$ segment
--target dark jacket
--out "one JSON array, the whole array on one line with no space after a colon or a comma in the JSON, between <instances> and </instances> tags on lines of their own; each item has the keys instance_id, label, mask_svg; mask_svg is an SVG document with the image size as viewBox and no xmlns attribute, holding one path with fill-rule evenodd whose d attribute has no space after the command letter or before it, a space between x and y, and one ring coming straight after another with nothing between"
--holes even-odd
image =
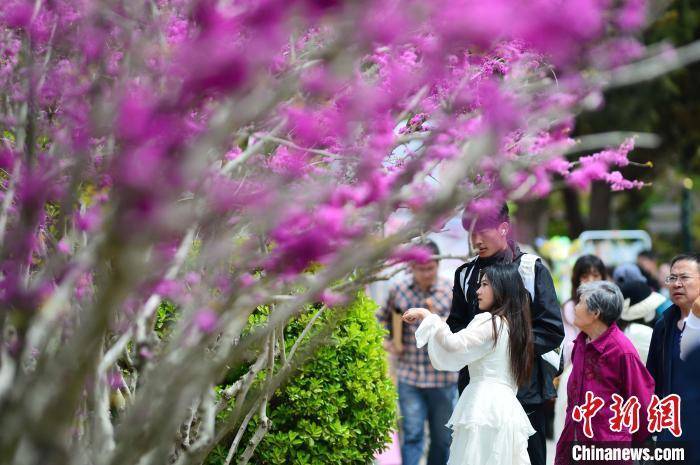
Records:
<instances>
[{"instance_id":1,"label":"dark jacket","mask_svg":"<svg viewBox=\"0 0 700 465\"><path fill-rule=\"evenodd\" d=\"M538 404L557 396L553 381L556 372L540 356L560 346L564 336L564 332L560 308L550 273L538 259L535 266L535 296L531 307L535 360L529 385L518 389L518 400L524 404ZM496 263L518 263L523 254L516 245L511 244L506 251L485 259L477 258L464 264L456 269L451 310L447 322L452 331L456 332L466 327L479 311L476 295L480 270ZM468 300L465 297L460 279L461 271L466 268L467 276L472 267L476 267L471 274L468 285ZM469 382L468 368L464 368L460 373L459 384L460 394Z\"/></svg>"},{"instance_id":2,"label":"dark jacket","mask_svg":"<svg viewBox=\"0 0 700 465\"><path fill-rule=\"evenodd\" d=\"M671 389L672 375L670 368L672 364L673 350L673 325L677 325L681 317L681 312L678 306L672 305L663 314L654 327L646 366L656 383L655 393L659 398L663 398L670 394L678 394L681 399L680 411L681 424L683 433L680 439L684 442L687 455L684 463L700 463L700 397L700 348L694 350L678 368L681 374L678 385Z\"/></svg>"},{"instance_id":3,"label":"dark jacket","mask_svg":"<svg viewBox=\"0 0 700 465\"><path fill-rule=\"evenodd\" d=\"M655 392L661 399L671 393L671 371L669 368L672 363L673 325L677 325L681 315L680 307L672 304L662 315L655 325L652 334L646 366L656 383Z\"/></svg>"},{"instance_id":4,"label":"dark jacket","mask_svg":"<svg viewBox=\"0 0 700 465\"><path fill-rule=\"evenodd\" d=\"M699 373L700 367L700 347L698 347L687 356L685 362L682 367L683 371L683 384L680 388L681 404L681 415L683 434L683 439L686 445L686 463L692 463L696 464L700 463L700 377Z\"/></svg>"}]
</instances>

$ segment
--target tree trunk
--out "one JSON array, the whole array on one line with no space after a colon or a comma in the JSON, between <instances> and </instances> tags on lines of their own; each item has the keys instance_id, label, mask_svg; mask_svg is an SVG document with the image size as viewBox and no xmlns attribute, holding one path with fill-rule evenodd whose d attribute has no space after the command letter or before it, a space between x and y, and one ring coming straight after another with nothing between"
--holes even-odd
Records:
<instances>
[{"instance_id":1,"label":"tree trunk","mask_svg":"<svg viewBox=\"0 0 700 465\"><path fill-rule=\"evenodd\" d=\"M565 209L565 217L567 221L569 233L569 237L573 239L577 238L586 228L581 212L578 192L569 187L565 187L562 192Z\"/></svg>"},{"instance_id":2,"label":"tree trunk","mask_svg":"<svg viewBox=\"0 0 700 465\"><path fill-rule=\"evenodd\" d=\"M515 216L516 221L515 232L515 237L517 241L525 244L533 245L536 237L546 235L547 229L547 224L549 217L548 198L529 200L517 203L517 210Z\"/></svg>"},{"instance_id":3,"label":"tree trunk","mask_svg":"<svg viewBox=\"0 0 700 465\"><path fill-rule=\"evenodd\" d=\"M610 229L611 221L611 201L612 193L609 186L603 182L598 181L593 183L590 199L589 210L589 218L588 225L590 230L605 230Z\"/></svg>"}]
</instances>

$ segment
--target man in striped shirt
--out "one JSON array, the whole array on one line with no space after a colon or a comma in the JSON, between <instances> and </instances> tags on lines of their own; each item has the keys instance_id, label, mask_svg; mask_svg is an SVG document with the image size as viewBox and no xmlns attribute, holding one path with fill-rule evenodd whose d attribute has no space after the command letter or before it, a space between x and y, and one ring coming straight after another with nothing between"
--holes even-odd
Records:
<instances>
[{"instance_id":1,"label":"man in striped shirt","mask_svg":"<svg viewBox=\"0 0 700 465\"><path fill-rule=\"evenodd\" d=\"M425 422L429 421L430 447L428 453L428 465L443 465L447 462L452 432L445 426L452 413L457 399L457 387L458 373L437 371L431 365L426 346L420 349L416 347L415 332L420 324L417 322L413 324L402 323L401 343L397 344L388 337L385 342L385 347L398 358L397 370L399 403L403 436L401 449L403 465L417 465L423 454ZM431 260L424 263L411 263L411 278L395 283L390 289L387 303L379 312L380 321L391 331L393 314L401 314L414 306L426 308L446 319L449 314L452 297L452 282L438 277L439 260ZM430 249L434 255L439 255L439 249L433 241L426 241L423 245Z\"/></svg>"}]
</instances>

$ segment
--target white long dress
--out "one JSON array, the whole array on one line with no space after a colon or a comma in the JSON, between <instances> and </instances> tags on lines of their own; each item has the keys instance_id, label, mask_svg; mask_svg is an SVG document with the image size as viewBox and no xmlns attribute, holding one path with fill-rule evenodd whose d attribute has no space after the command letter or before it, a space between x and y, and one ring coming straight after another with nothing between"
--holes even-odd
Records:
<instances>
[{"instance_id":1,"label":"white long dress","mask_svg":"<svg viewBox=\"0 0 700 465\"><path fill-rule=\"evenodd\" d=\"M432 364L437 370L456 371L469 365L470 382L461 395L447 426L451 427L453 432L448 465L529 465L530 461L527 452L527 441L529 436L535 433L524 410L516 398L517 386L511 372L508 351L508 325L499 317L495 317L497 331L500 331L497 344L493 346L492 314L485 312L476 315L472 322L464 329L456 333L452 333L446 323L437 315L432 314L425 318L415 333L418 347L423 347L427 342L429 356Z\"/></svg>"}]
</instances>

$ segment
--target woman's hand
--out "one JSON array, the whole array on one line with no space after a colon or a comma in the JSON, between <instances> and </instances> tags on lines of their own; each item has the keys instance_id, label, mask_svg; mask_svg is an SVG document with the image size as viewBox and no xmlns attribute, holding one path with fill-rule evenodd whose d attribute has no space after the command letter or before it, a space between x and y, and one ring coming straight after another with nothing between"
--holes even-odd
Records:
<instances>
[{"instance_id":1,"label":"woman's hand","mask_svg":"<svg viewBox=\"0 0 700 465\"><path fill-rule=\"evenodd\" d=\"M413 323L417 321L421 321L432 313L424 308L411 308L405 312L402 316L403 321L407 323Z\"/></svg>"},{"instance_id":2,"label":"woman's hand","mask_svg":"<svg viewBox=\"0 0 700 465\"><path fill-rule=\"evenodd\" d=\"M698 297L694 302L692 306L692 312L696 317L700 317L700 297Z\"/></svg>"}]
</instances>

